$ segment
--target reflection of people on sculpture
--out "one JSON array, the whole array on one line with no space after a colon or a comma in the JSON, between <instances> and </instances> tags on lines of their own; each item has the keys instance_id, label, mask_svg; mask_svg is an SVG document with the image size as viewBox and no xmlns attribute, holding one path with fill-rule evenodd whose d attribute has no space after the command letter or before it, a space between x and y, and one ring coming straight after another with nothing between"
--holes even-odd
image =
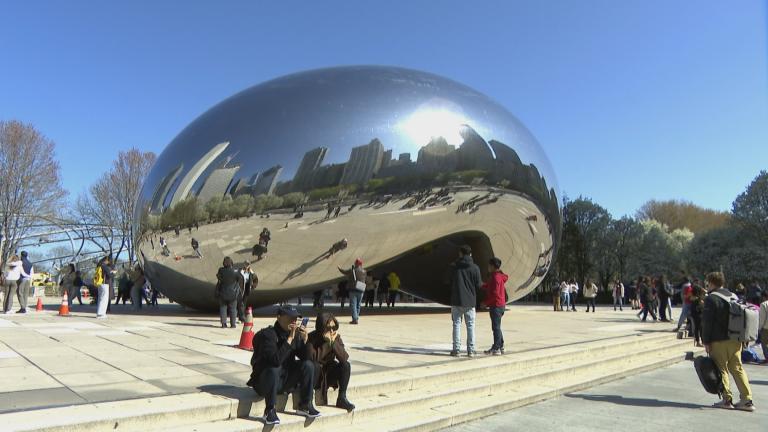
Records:
<instances>
[{"instance_id":1,"label":"reflection of people on sculpture","mask_svg":"<svg viewBox=\"0 0 768 432\"><path fill-rule=\"evenodd\" d=\"M335 316L329 313L322 313L316 319L316 330L309 334L306 346L307 352L307 358L315 361L315 376L314 385L315 389L320 391L320 404L328 404L327 392L329 387L338 388L338 394L335 406L350 412L356 408L346 397L347 389L351 375L351 367L349 361L349 355L345 349L343 341L339 332L339 323Z\"/></svg>"},{"instance_id":2,"label":"reflection of people on sculpture","mask_svg":"<svg viewBox=\"0 0 768 432\"><path fill-rule=\"evenodd\" d=\"M269 230L265 226L259 236L260 243L261 242L263 242L265 247L268 247L268 244L271 240L271 234Z\"/></svg>"},{"instance_id":3,"label":"reflection of people on sculpture","mask_svg":"<svg viewBox=\"0 0 768 432\"><path fill-rule=\"evenodd\" d=\"M260 240L258 244L254 245L253 249L252 250L252 255L257 257L257 260L261 260L266 254L268 250L266 244L265 240Z\"/></svg>"},{"instance_id":4,"label":"reflection of people on sculpture","mask_svg":"<svg viewBox=\"0 0 768 432\"><path fill-rule=\"evenodd\" d=\"M300 398L297 414L309 417L317 417L321 414L313 407L313 393L315 378L315 363L307 357L307 350L306 346L308 335L304 326L297 322L300 315L296 307L287 306L279 308L276 323L259 331L254 337L254 352L251 359L252 373L247 384L265 399L264 421L268 424L280 424L275 408L277 395L291 392L298 389Z\"/></svg>"},{"instance_id":5,"label":"reflection of people on sculpture","mask_svg":"<svg viewBox=\"0 0 768 432\"><path fill-rule=\"evenodd\" d=\"M326 259L329 258L336 253L347 248L348 244L348 242L346 238L343 239L333 244L330 249L326 252Z\"/></svg>"},{"instance_id":6,"label":"reflection of people on sculpture","mask_svg":"<svg viewBox=\"0 0 768 432\"><path fill-rule=\"evenodd\" d=\"M170 256L171 252L164 237L160 236L159 240L161 248L162 248L162 255L166 256Z\"/></svg>"},{"instance_id":7,"label":"reflection of people on sculpture","mask_svg":"<svg viewBox=\"0 0 768 432\"><path fill-rule=\"evenodd\" d=\"M198 258L202 259L203 257L200 251L199 250L199 242L194 238L192 238L191 241L191 246L193 249L193 250Z\"/></svg>"}]
</instances>

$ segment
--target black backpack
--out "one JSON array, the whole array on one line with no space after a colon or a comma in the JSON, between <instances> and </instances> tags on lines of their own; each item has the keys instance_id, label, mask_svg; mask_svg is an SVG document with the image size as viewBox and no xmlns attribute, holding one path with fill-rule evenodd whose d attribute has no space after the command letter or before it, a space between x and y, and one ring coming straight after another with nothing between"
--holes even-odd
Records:
<instances>
[{"instance_id":1,"label":"black backpack","mask_svg":"<svg viewBox=\"0 0 768 432\"><path fill-rule=\"evenodd\" d=\"M723 386L720 372L712 358L707 356L699 356L694 359L694 366L701 383L704 388L708 393L721 395Z\"/></svg>"}]
</instances>

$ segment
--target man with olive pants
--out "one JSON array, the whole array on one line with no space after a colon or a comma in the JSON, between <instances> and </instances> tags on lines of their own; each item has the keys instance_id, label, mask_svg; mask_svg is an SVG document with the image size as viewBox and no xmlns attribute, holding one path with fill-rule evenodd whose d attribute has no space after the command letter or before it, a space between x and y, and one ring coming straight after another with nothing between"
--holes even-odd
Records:
<instances>
[{"instance_id":1,"label":"man with olive pants","mask_svg":"<svg viewBox=\"0 0 768 432\"><path fill-rule=\"evenodd\" d=\"M279 424L280 420L277 416L275 406L278 394L289 393L298 387L300 398L297 414L312 418L321 415L313 406L313 396L315 369L314 362L307 358L306 342L308 337L305 326L296 322L301 315L294 306L285 306L278 309L277 320L274 325L260 330L254 337L254 351L251 361L253 370L247 385L253 388L257 393L265 398L264 420L266 424Z\"/></svg>"}]
</instances>

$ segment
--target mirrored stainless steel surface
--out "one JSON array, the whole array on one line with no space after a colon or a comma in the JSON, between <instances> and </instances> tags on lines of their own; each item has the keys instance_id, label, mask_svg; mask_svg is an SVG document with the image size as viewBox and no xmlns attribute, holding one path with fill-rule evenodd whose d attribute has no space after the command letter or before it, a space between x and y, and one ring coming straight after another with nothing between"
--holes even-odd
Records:
<instances>
[{"instance_id":1,"label":"mirrored stainless steel surface","mask_svg":"<svg viewBox=\"0 0 768 432\"><path fill-rule=\"evenodd\" d=\"M211 108L186 127L163 151L145 181L136 211L136 230L141 262L151 283L172 300L197 309L212 309L218 305L214 297L215 275L226 255L239 267L249 260L259 280L247 303L259 306L334 286L344 278L336 266L349 267L359 257L376 278L395 271L402 282L402 290L427 300L449 303L449 265L456 257L458 245L469 244L484 275L489 257L498 256L510 278L506 286L509 302L523 297L540 283L552 263L561 231L560 195L550 163L534 137L512 114L491 99L459 83L432 74L399 68L364 66L314 70L286 76L246 89ZM259 241L264 228L270 232L269 242ZM199 245L197 252L191 247L193 237Z\"/></svg>"}]
</instances>

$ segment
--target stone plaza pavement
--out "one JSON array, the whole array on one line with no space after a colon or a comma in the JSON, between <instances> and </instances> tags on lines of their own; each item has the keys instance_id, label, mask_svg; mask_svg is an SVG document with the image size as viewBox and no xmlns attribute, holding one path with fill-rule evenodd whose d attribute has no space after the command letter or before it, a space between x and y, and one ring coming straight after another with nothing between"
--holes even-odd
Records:
<instances>
[{"instance_id":1,"label":"stone plaza pavement","mask_svg":"<svg viewBox=\"0 0 768 432\"><path fill-rule=\"evenodd\" d=\"M683 361L675 365L564 395L558 398L516 409L442 430L441 432L493 432L526 431L610 432L625 429L628 424L639 430L668 431L758 432L766 430L768 423L768 365L745 365L750 381L757 410L753 413L717 409L710 407L718 398L702 390L691 361Z\"/></svg>"}]
</instances>

